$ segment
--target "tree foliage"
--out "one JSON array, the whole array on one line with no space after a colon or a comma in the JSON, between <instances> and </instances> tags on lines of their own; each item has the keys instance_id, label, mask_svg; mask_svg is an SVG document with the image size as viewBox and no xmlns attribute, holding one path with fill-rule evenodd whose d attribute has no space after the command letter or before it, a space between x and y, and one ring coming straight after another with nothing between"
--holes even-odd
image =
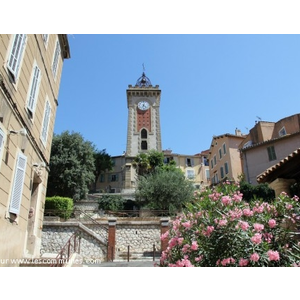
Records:
<instances>
[{"instance_id":1,"label":"tree foliage","mask_svg":"<svg viewBox=\"0 0 300 300\"><path fill-rule=\"evenodd\" d=\"M136 170L138 175L146 175L151 173L155 171L156 167L157 168L163 167L164 163L164 154L161 152L154 150L150 150L149 152L145 153L139 153L134 159L132 165Z\"/></svg>"},{"instance_id":2,"label":"tree foliage","mask_svg":"<svg viewBox=\"0 0 300 300\"><path fill-rule=\"evenodd\" d=\"M80 133L66 131L58 135L54 134L52 145L50 163L50 171L48 181L47 197L59 195L65 197L69 197L76 201L85 198L88 191L88 188L95 178L95 163L94 158L95 148L93 144L89 141L84 140L84 139Z\"/></svg>"},{"instance_id":3,"label":"tree foliage","mask_svg":"<svg viewBox=\"0 0 300 300\"><path fill-rule=\"evenodd\" d=\"M113 164L112 160L110 155L106 153L106 149L102 149L104 150L98 150L94 152L95 167L94 176L95 174L94 186L94 190L96 190L96 185L98 180L101 173L106 171L107 170L112 170Z\"/></svg>"},{"instance_id":4,"label":"tree foliage","mask_svg":"<svg viewBox=\"0 0 300 300\"><path fill-rule=\"evenodd\" d=\"M143 206L148 207L152 209L159 210L168 210L171 212L181 210L184 205L193 198L194 187L191 182L186 179L183 173L180 169L166 170L162 169L158 169L154 172L145 176L140 176L137 183L136 193L136 197L137 203Z\"/></svg>"}]
</instances>

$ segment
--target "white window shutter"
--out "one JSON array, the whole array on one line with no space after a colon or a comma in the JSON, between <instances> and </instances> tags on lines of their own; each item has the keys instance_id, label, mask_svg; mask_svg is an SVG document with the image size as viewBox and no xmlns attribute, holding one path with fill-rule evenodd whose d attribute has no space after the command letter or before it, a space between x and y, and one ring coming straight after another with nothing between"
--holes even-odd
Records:
<instances>
[{"instance_id":1,"label":"white window shutter","mask_svg":"<svg viewBox=\"0 0 300 300\"><path fill-rule=\"evenodd\" d=\"M30 92L28 102L28 109L33 113L35 109L35 107L37 100L38 91L40 83L40 78L41 78L40 74L41 74L40 70L36 64L33 69L33 73L32 78Z\"/></svg>"},{"instance_id":2,"label":"white window shutter","mask_svg":"<svg viewBox=\"0 0 300 300\"><path fill-rule=\"evenodd\" d=\"M10 71L14 77L14 80L16 80L18 73L21 60L24 49L26 39L26 35L24 34L16 34L14 40L11 51L7 66Z\"/></svg>"},{"instance_id":3,"label":"white window shutter","mask_svg":"<svg viewBox=\"0 0 300 300\"><path fill-rule=\"evenodd\" d=\"M48 130L50 118L51 110L51 109L48 99L46 102L44 116L43 125L42 129L41 138L45 146L47 140Z\"/></svg>"},{"instance_id":4,"label":"white window shutter","mask_svg":"<svg viewBox=\"0 0 300 300\"><path fill-rule=\"evenodd\" d=\"M9 211L10 212L18 215L19 214L22 197L23 189L25 174L26 170L27 158L23 153L19 153L18 157L17 162L14 179L13 183L13 187L12 191L10 204Z\"/></svg>"},{"instance_id":5,"label":"white window shutter","mask_svg":"<svg viewBox=\"0 0 300 300\"><path fill-rule=\"evenodd\" d=\"M53 76L55 77L57 72L58 62L59 56L61 52L59 41L57 39L54 55L52 67Z\"/></svg>"},{"instance_id":6,"label":"white window shutter","mask_svg":"<svg viewBox=\"0 0 300 300\"><path fill-rule=\"evenodd\" d=\"M1 160L3 148L4 148L4 133L0 128L0 159ZM0 165L1 165L1 161L0 161Z\"/></svg>"}]
</instances>

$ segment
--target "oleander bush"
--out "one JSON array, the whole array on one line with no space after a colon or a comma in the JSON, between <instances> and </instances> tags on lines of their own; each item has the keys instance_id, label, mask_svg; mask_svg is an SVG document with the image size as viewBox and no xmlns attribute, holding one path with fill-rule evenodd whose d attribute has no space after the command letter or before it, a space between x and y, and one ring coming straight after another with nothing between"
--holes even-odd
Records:
<instances>
[{"instance_id":1,"label":"oleander bush","mask_svg":"<svg viewBox=\"0 0 300 300\"><path fill-rule=\"evenodd\" d=\"M164 267L264 267L279 267L300 266L300 254L299 241L297 237L297 224L299 219L300 205L298 196L290 197L284 192L271 203L259 199L249 202L243 201L243 195L239 190L239 184L227 182L212 189L208 189L195 193L194 201L188 205L186 210L173 221L168 232L161 236L161 240L168 239L168 246L161 256L159 266Z\"/></svg>"}]
</instances>

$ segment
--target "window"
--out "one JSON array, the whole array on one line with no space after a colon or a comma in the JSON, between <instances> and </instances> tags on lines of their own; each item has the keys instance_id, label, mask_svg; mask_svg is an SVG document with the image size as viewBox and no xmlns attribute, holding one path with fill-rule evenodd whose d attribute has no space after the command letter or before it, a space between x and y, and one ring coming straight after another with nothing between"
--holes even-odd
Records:
<instances>
[{"instance_id":1,"label":"window","mask_svg":"<svg viewBox=\"0 0 300 300\"><path fill-rule=\"evenodd\" d=\"M286 133L287 135L286 130L284 126L279 132L279 136L281 137L286 135Z\"/></svg>"},{"instance_id":2,"label":"window","mask_svg":"<svg viewBox=\"0 0 300 300\"><path fill-rule=\"evenodd\" d=\"M147 145L147 141L142 141L141 144L141 149L143 150L147 150L148 149Z\"/></svg>"},{"instance_id":3,"label":"window","mask_svg":"<svg viewBox=\"0 0 300 300\"><path fill-rule=\"evenodd\" d=\"M189 170L185 171L187 172L187 178L190 179L194 179L195 178L195 174L194 170Z\"/></svg>"},{"instance_id":4,"label":"window","mask_svg":"<svg viewBox=\"0 0 300 300\"><path fill-rule=\"evenodd\" d=\"M23 190L24 181L26 168L27 158L24 154L20 152L18 156L14 178L12 191L10 203L9 212L13 213L18 215L19 214L22 196Z\"/></svg>"},{"instance_id":5,"label":"window","mask_svg":"<svg viewBox=\"0 0 300 300\"><path fill-rule=\"evenodd\" d=\"M225 178L224 177L224 170L223 165L221 168L220 166L221 179Z\"/></svg>"},{"instance_id":6,"label":"window","mask_svg":"<svg viewBox=\"0 0 300 300\"><path fill-rule=\"evenodd\" d=\"M209 166L209 162L207 158L208 157L203 157L203 163L205 166Z\"/></svg>"},{"instance_id":7,"label":"window","mask_svg":"<svg viewBox=\"0 0 300 300\"><path fill-rule=\"evenodd\" d=\"M143 139L147 139L147 130L146 129L142 129L141 132L141 138Z\"/></svg>"},{"instance_id":8,"label":"window","mask_svg":"<svg viewBox=\"0 0 300 300\"><path fill-rule=\"evenodd\" d=\"M208 181L210 180L210 171L209 170L205 170L207 182Z\"/></svg>"},{"instance_id":9,"label":"window","mask_svg":"<svg viewBox=\"0 0 300 300\"><path fill-rule=\"evenodd\" d=\"M211 168L213 169L214 166L213 161L212 159L211 161Z\"/></svg>"},{"instance_id":10,"label":"window","mask_svg":"<svg viewBox=\"0 0 300 300\"><path fill-rule=\"evenodd\" d=\"M24 48L26 40L26 35L24 34L17 34L14 36L14 40L13 42L11 52L8 61L7 67L9 71L12 76L15 83L17 79L21 62L23 56Z\"/></svg>"},{"instance_id":11,"label":"window","mask_svg":"<svg viewBox=\"0 0 300 300\"><path fill-rule=\"evenodd\" d=\"M49 38L49 34L42 34L42 38L45 46L47 49L47 46Z\"/></svg>"},{"instance_id":12,"label":"window","mask_svg":"<svg viewBox=\"0 0 300 300\"><path fill-rule=\"evenodd\" d=\"M58 68L59 56L61 52L59 41L57 39L56 44L56 46L53 59L52 67L52 71L54 78L56 77L57 69Z\"/></svg>"},{"instance_id":13,"label":"window","mask_svg":"<svg viewBox=\"0 0 300 300\"><path fill-rule=\"evenodd\" d=\"M105 182L105 174L100 174L99 182L100 181L101 182Z\"/></svg>"},{"instance_id":14,"label":"window","mask_svg":"<svg viewBox=\"0 0 300 300\"><path fill-rule=\"evenodd\" d=\"M229 172L228 163L227 161L224 165L225 171L226 176Z\"/></svg>"},{"instance_id":15,"label":"window","mask_svg":"<svg viewBox=\"0 0 300 300\"><path fill-rule=\"evenodd\" d=\"M223 153L225 156L227 152L225 151L227 151L226 148L226 144L224 143L222 147L223 149Z\"/></svg>"},{"instance_id":16,"label":"window","mask_svg":"<svg viewBox=\"0 0 300 300\"><path fill-rule=\"evenodd\" d=\"M219 158L222 159L222 149L220 147L219 152Z\"/></svg>"},{"instance_id":17,"label":"window","mask_svg":"<svg viewBox=\"0 0 300 300\"><path fill-rule=\"evenodd\" d=\"M110 175L110 182L117 182L118 180L118 174L114 174Z\"/></svg>"},{"instance_id":18,"label":"window","mask_svg":"<svg viewBox=\"0 0 300 300\"><path fill-rule=\"evenodd\" d=\"M269 161L276 160L276 154L274 146L271 146L267 148L268 153Z\"/></svg>"},{"instance_id":19,"label":"window","mask_svg":"<svg viewBox=\"0 0 300 300\"><path fill-rule=\"evenodd\" d=\"M37 65L35 64L33 68L31 81L29 90L30 92L28 96L27 104L27 108L31 118L32 118L34 113L37 100L40 83L41 77L41 72Z\"/></svg>"},{"instance_id":20,"label":"window","mask_svg":"<svg viewBox=\"0 0 300 300\"><path fill-rule=\"evenodd\" d=\"M50 104L48 100L46 100L44 115L43 123L42 128L41 139L44 145L46 145L48 133L50 117L51 113L51 109Z\"/></svg>"},{"instance_id":21,"label":"window","mask_svg":"<svg viewBox=\"0 0 300 300\"><path fill-rule=\"evenodd\" d=\"M216 155L214 155L214 165L218 164L217 163L216 159Z\"/></svg>"},{"instance_id":22,"label":"window","mask_svg":"<svg viewBox=\"0 0 300 300\"><path fill-rule=\"evenodd\" d=\"M192 167L193 165L194 167L194 162L193 158L186 158L186 166Z\"/></svg>"}]
</instances>

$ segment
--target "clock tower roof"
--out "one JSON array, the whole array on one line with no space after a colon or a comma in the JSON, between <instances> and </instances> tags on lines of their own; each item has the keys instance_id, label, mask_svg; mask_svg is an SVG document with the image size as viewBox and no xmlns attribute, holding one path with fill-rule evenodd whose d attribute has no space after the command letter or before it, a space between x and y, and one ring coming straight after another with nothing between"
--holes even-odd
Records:
<instances>
[{"instance_id":1,"label":"clock tower roof","mask_svg":"<svg viewBox=\"0 0 300 300\"><path fill-rule=\"evenodd\" d=\"M138 79L136 83L136 86L143 87L147 87L152 86L150 79L146 76L144 72L143 72L141 77L139 78Z\"/></svg>"}]
</instances>

